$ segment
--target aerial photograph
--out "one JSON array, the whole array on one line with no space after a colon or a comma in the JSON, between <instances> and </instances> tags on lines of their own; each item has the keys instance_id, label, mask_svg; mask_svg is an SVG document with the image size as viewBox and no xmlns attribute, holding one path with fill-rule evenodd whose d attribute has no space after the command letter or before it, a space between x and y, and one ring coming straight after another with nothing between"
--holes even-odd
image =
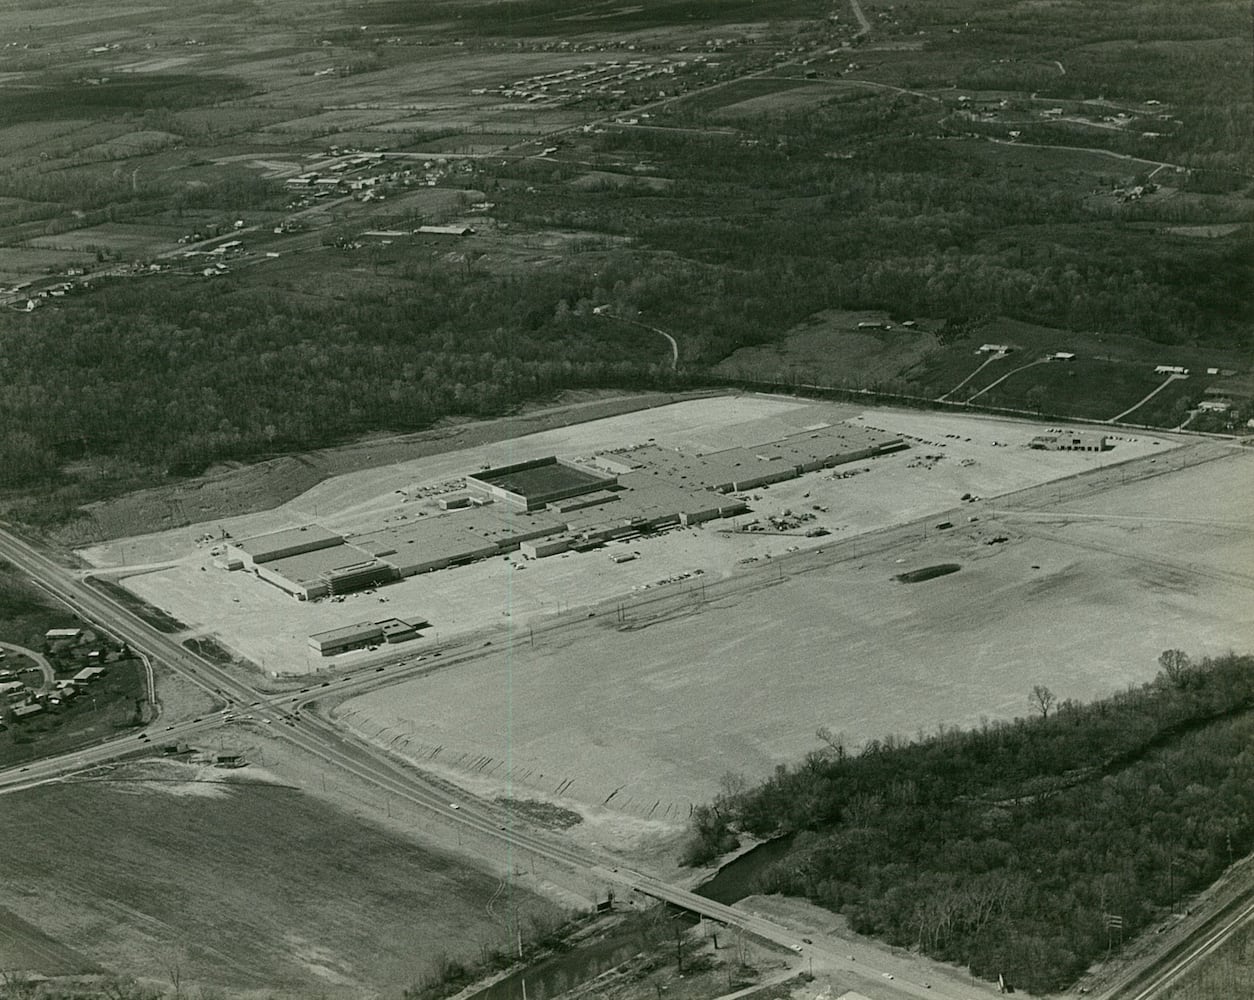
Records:
<instances>
[{"instance_id":1,"label":"aerial photograph","mask_svg":"<svg viewBox=\"0 0 1254 1000\"><path fill-rule=\"evenodd\" d=\"M0 3L0 843L0 1000L987 1000L1004 995L1097 1000L1254 1000L1254 5L1242 0L6 0Z\"/></svg>"}]
</instances>

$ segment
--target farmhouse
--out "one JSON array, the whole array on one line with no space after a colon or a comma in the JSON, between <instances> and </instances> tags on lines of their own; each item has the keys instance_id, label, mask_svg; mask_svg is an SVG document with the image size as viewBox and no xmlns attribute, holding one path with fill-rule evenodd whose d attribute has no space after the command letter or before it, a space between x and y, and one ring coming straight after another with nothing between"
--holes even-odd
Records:
<instances>
[{"instance_id":1,"label":"farmhouse","mask_svg":"<svg viewBox=\"0 0 1254 1000\"><path fill-rule=\"evenodd\" d=\"M1046 360L1051 361L1070 361L1075 360L1076 356L1075 353L1058 351L1046 356Z\"/></svg>"},{"instance_id":2,"label":"farmhouse","mask_svg":"<svg viewBox=\"0 0 1254 1000\"><path fill-rule=\"evenodd\" d=\"M1063 451L1081 451L1102 452L1109 447L1107 436L1088 432L1058 432L1051 434L1034 436L1029 443L1030 448L1038 450Z\"/></svg>"},{"instance_id":3,"label":"farmhouse","mask_svg":"<svg viewBox=\"0 0 1254 1000\"><path fill-rule=\"evenodd\" d=\"M1164 365L1159 365L1155 367L1155 373L1160 374L1189 375L1189 369L1182 366Z\"/></svg>"},{"instance_id":4,"label":"farmhouse","mask_svg":"<svg viewBox=\"0 0 1254 1000\"><path fill-rule=\"evenodd\" d=\"M986 343L980 346L976 353L979 354L1005 354L1010 352L1012 348L1006 345Z\"/></svg>"}]
</instances>

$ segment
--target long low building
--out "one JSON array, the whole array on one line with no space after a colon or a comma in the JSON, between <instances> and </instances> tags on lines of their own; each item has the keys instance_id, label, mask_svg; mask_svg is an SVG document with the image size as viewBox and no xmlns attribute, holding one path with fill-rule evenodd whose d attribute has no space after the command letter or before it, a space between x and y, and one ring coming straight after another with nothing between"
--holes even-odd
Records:
<instances>
[{"instance_id":1,"label":"long low building","mask_svg":"<svg viewBox=\"0 0 1254 1000\"><path fill-rule=\"evenodd\" d=\"M309 635L308 644L322 656L330 656L338 653L384 643L397 643L418 637L421 629L428 627L429 621L416 622L393 618L376 622L363 622Z\"/></svg>"},{"instance_id":2,"label":"long low building","mask_svg":"<svg viewBox=\"0 0 1254 1000\"><path fill-rule=\"evenodd\" d=\"M235 543L231 551L252 573L302 600L332 596L521 549L527 558L538 558L624 536L679 525L691 525L748 511L745 501L727 495L794 478L807 473L905 448L902 439L850 423L809 428L765 443L704 454L654 445L598 454L585 464L549 457L483 470L466 476L467 492L440 505L446 509L348 538L315 525L292 527Z\"/></svg>"},{"instance_id":3,"label":"long low building","mask_svg":"<svg viewBox=\"0 0 1254 1000\"><path fill-rule=\"evenodd\" d=\"M233 542L230 547L243 561L245 566L250 569L257 565L322 549L334 547L343 543L343 537L314 524L309 524L272 532Z\"/></svg>"}]
</instances>

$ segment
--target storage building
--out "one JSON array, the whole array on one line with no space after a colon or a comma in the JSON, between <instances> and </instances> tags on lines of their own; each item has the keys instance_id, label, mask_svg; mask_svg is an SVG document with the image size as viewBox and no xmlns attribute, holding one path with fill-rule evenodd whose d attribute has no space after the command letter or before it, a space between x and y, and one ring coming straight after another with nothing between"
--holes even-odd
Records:
<instances>
[{"instance_id":1,"label":"storage building","mask_svg":"<svg viewBox=\"0 0 1254 1000\"><path fill-rule=\"evenodd\" d=\"M360 648L383 641L384 635L382 626L372 622L363 622L356 624L342 627L311 635L308 640L310 646L323 656L327 656L353 649Z\"/></svg>"}]
</instances>

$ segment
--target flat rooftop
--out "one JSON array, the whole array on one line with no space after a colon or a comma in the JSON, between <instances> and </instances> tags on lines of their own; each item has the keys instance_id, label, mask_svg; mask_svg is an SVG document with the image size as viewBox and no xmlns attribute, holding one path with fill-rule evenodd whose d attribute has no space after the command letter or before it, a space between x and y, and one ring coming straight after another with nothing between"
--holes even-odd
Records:
<instances>
[{"instance_id":1,"label":"flat rooftop","mask_svg":"<svg viewBox=\"0 0 1254 1000\"><path fill-rule=\"evenodd\" d=\"M281 530L231 542L234 546L249 554L256 561L265 561L267 556L297 546L309 544L328 546L337 544L343 540L341 536L318 525L310 524Z\"/></svg>"},{"instance_id":2,"label":"flat rooftop","mask_svg":"<svg viewBox=\"0 0 1254 1000\"><path fill-rule=\"evenodd\" d=\"M310 639L325 643L341 640L353 640L367 637L382 633L382 628L380 624L369 622L362 622L340 627L310 635Z\"/></svg>"},{"instance_id":3,"label":"flat rooftop","mask_svg":"<svg viewBox=\"0 0 1254 1000\"><path fill-rule=\"evenodd\" d=\"M268 561L263 564L263 568L298 584L307 584L319 581L320 574L374 561L374 556L369 552L350 544L337 544L330 547Z\"/></svg>"},{"instance_id":4,"label":"flat rooftop","mask_svg":"<svg viewBox=\"0 0 1254 1000\"><path fill-rule=\"evenodd\" d=\"M530 499L565 490L585 488L590 490L601 487L612 480L553 458L553 460L536 463L526 463L522 466L483 470L472 475L474 479L489 484Z\"/></svg>"}]
</instances>

